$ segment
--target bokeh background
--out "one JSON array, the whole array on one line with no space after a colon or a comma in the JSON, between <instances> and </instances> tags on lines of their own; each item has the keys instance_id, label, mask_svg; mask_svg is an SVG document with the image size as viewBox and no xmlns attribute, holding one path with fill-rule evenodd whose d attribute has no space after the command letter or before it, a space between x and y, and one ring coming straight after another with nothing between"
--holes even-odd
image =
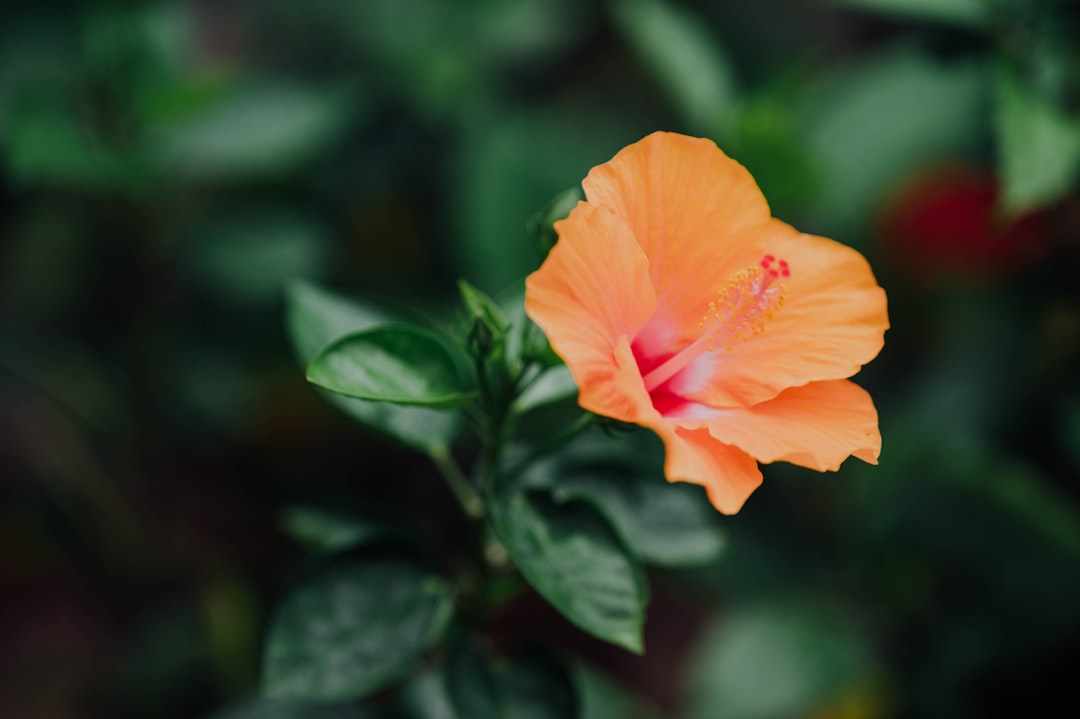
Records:
<instances>
[{"instance_id":1,"label":"bokeh background","mask_svg":"<svg viewBox=\"0 0 1080 719\"><path fill-rule=\"evenodd\" d=\"M257 685L261 635L270 612L306 554L281 526L281 512L298 502L381 503L452 545L458 524L452 499L427 461L348 420L306 385L282 329L283 283L298 276L451 321L458 277L498 294L536 266L542 252L526 231L528 218L620 148L658 128L711 137L754 173L778 218L861 249L889 294L892 325L883 354L857 378L877 398L885 444L879 468L849 463L835 476L776 466L739 516L719 518L728 545L717 561L696 571L655 572L644 658L600 646L527 597L494 627L538 627L592 667L588 719L662 716L713 719L1042 716L1075 704L1074 667L1080 664L1080 239L1080 9L1069 0L756 0L314 0L110 2L5 3L0 14L0 711L4 719L179 718L207 716L250 698Z\"/></svg>"}]
</instances>

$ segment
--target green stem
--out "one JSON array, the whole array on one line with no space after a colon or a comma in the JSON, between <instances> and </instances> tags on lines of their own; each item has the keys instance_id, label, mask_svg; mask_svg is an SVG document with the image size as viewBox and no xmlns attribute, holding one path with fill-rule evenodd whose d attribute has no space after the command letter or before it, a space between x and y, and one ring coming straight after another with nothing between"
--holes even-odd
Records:
<instances>
[{"instance_id":1,"label":"green stem","mask_svg":"<svg viewBox=\"0 0 1080 719\"><path fill-rule=\"evenodd\" d=\"M590 413L584 413L565 429L534 449L525 457L514 465L506 474L512 476L517 475L531 464L569 441L592 423L594 415Z\"/></svg>"},{"instance_id":2,"label":"green stem","mask_svg":"<svg viewBox=\"0 0 1080 719\"><path fill-rule=\"evenodd\" d=\"M495 412L498 402L498 398L492 387L484 359L477 357L475 361L475 368L480 394L480 403L483 410L490 418L494 418Z\"/></svg>"},{"instance_id":3,"label":"green stem","mask_svg":"<svg viewBox=\"0 0 1080 719\"><path fill-rule=\"evenodd\" d=\"M484 516L486 509L484 500L475 489L452 456L445 445L436 445L429 450L429 455L434 463L441 473L467 516L476 519Z\"/></svg>"},{"instance_id":4,"label":"green stem","mask_svg":"<svg viewBox=\"0 0 1080 719\"><path fill-rule=\"evenodd\" d=\"M488 500L497 481L501 456L509 428L510 401L515 392L516 381L508 376L501 361L489 362L477 357L476 369L481 396L481 405L487 420L483 438L484 450L483 464L475 474L478 480L477 484L485 499Z\"/></svg>"}]
</instances>

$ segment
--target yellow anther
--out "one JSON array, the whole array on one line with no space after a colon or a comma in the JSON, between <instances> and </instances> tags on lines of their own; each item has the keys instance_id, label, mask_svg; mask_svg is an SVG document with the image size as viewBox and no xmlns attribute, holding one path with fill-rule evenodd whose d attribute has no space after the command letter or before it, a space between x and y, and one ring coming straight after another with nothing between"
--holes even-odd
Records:
<instances>
[{"instance_id":1,"label":"yellow anther","mask_svg":"<svg viewBox=\"0 0 1080 719\"><path fill-rule=\"evenodd\" d=\"M706 314L698 324L700 337L644 377L646 390L651 391L671 378L704 352L713 352L718 343L730 352L735 344L763 334L768 323L783 304L785 291L783 285L777 283L778 274L760 266L741 271L729 280L714 300L708 303Z\"/></svg>"}]
</instances>

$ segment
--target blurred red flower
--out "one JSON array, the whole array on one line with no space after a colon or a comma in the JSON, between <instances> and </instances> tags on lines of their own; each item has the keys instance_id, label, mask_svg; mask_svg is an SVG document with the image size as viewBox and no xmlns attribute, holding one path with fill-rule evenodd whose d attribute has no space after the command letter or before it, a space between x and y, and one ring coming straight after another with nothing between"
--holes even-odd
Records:
<instances>
[{"instance_id":1,"label":"blurred red flower","mask_svg":"<svg viewBox=\"0 0 1080 719\"><path fill-rule=\"evenodd\" d=\"M995 175L974 166L953 164L922 171L903 184L886 203L879 217L875 234L890 263L900 271L920 280L932 280L940 276L979 278L993 278L1012 273L1029 265L1046 255L1049 247L1045 214L1029 214L1019 217L1007 217L999 206L1000 187Z\"/></svg>"}]
</instances>

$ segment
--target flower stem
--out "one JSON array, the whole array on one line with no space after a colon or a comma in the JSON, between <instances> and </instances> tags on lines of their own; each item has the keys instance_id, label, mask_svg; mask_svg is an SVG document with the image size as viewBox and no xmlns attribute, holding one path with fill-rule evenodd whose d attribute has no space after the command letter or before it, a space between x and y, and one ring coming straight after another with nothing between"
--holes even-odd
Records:
<instances>
[{"instance_id":1,"label":"flower stem","mask_svg":"<svg viewBox=\"0 0 1080 719\"><path fill-rule=\"evenodd\" d=\"M535 448L506 473L511 476L517 475L534 462L566 443L572 439L591 424L595 416L590 413L584 413L562 431Z\"/></svg>"},{"instance_id":2,"label":"flower stem","mask_svg":"<svg viewBox=\"0 0 1080 719\"><path fill-rule=\"evenodd\" d=\"M446 446L440 444L432 447L429 451L429 455L434 463L441 473L467 516L473 519L483 517L486 512L485 502L459 467Z\"/></svg>"}]
</instances>

